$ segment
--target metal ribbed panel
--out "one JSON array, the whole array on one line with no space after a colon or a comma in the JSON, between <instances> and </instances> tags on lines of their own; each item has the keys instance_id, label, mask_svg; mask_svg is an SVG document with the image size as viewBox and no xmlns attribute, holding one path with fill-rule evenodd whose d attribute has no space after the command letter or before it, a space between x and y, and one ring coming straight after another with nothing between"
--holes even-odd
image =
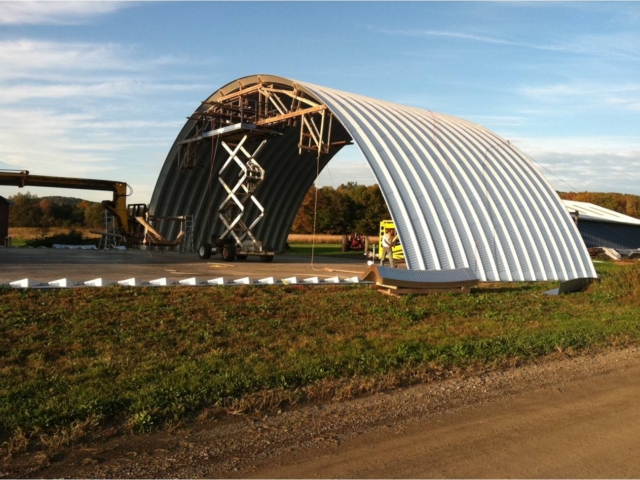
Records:
<instances>
[{"instance_id":1,"label":"metal ribbed panel","mask_svg":"<svg viewBox=\"0 0 640 480\"><path fill-rule=\"evenodd\" d=\"M403 245L409 269L444 270L469 267L480 280L564 280L597 276L578 230L552 187L528 158L513 146L485 128L454 117L272 76L251 76L231 83L212 95L211 99L264 79L285 85L296 85L327 106L341 125L334 139L352 139L367 160L380 186ZM293 128L278 139L269 141L258 160L266 171L265 180L256 193L268 214L256 228L254 233L266 243L281 251L301 202L316 177L316 155L310 152L297 155L298 131ZM209 177L216 178L220 165L216 158L210 173L211 146L202 148L198 155L203 168L182 174L176 173L177 149L174 144L162 169L151 203L151 212L156 215L194 214L197 242L215 232L214 222L207 221L217 210L225 195L216 181L209 185ZM194 124L188 121L176 140L187 137ZM322 169L330 159L331 154L322 158ZM161 231L169 236L177 232Z\"/></svg>"},{"instance_id":2,"label":"metal ribbed panel","mask_svg":"<svg viewBox=\"0 0 640 480\"><path fill-rule=\"evenodd\" d=\"M401 269L395 269L388 267L377 267L380 277L391 280L399 280L409 282L430 284L445 283L451 283L478 280L472 269L468 268L453 269L437 271L409 271Z\"/></svg>"},{"instance_id":3,"label":"metal ribbed panel","mask_svg":"<svg viewBox=\"0 0 640 480\"><path fill-rule=\"evenodd\" d=\"M578 212L580 220L596 221L600 222L617 223L633 225L640 225L640 220L636 218L590 203L570 200L562 200L562 202L568 210L570 212Z\"/></svg>"}]
</instances>

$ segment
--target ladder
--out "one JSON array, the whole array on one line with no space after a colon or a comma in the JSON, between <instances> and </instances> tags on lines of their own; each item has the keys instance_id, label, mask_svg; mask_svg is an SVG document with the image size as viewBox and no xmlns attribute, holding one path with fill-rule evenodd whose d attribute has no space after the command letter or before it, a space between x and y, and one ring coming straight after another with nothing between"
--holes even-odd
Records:
<instances>
[{"instance_id":1,"label":"ladder","mask_svg":"<svg viewBox=\"0 0 640 480\"><path fill-rule=\"evenodd\" d=\"M185 215L184 228L185 234L183 243L181 245L181 253L195 253L194 238L194 228L193 215Z\"/></svg>"},{"instance_id":2,"label":"ladder","mask_svg":"<svg viewBox=\"0 0 640 480\"><path fill-rule=\"evenodd\" d=\"M98 249L106 250L118 246L118 237L114 236L114 235L119 233L114 216L107 210L105 208L104 215L104 228L105 232L113 235L102 235L100 239Z\"/></svg>"}]
</instances>

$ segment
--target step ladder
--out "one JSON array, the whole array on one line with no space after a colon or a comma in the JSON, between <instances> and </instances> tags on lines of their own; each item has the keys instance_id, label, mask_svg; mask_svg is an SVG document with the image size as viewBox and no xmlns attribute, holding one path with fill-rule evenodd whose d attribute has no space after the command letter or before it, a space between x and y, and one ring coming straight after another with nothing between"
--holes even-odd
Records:
<instances>
[{"instance_id":1,"label":"step ladder","mask_svg":"<svg viewBox=\"0 0 640 480\"><path fill-rule=\"evenodd\" d=\"M194 228L193 215L185 215L184 228L185 233L184 240L181 246L181 253L195 253L194 236Z\"/></svg>"},{"instance_id":2,"label":"step ladder","mask_svg":"<svg viewBox=\"0 0 640 480\"><path fill-rule=\"evenodd\" d=\"M104 214L104 231L107 233L112 235L102 235L99 242L98 249L107 250L118 246L118 237L112 236L120 233L116 223L115 218L109 211L105 209Z\"/></svg>"}]
</instances>

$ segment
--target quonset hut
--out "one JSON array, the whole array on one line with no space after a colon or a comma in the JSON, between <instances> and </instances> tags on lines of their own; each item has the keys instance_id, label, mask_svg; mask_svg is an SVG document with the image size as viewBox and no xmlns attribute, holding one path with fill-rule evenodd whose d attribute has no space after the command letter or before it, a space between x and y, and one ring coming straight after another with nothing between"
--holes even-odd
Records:
<instances>
[{"instance_id":1,"label":"quonset hut","mask_svg":"<svg viewBox=\"0 0 640 480\"><path fill-rule=\"evenodd\" d=\"M562 200L566 207L577 223L580 232L587 248L598 247L606 247L624 250L631 250L640 249L640 220L636 218L590 203L567 200Z\"/></svg>"},{"instance_id":2,"label":"quonset hut","mask_svg":"<svg viewBox=\"0 0 640 480\"><path fill-rule=\"evenodd\" d=\"M195 247L242 224L259 240L278 251L282 250L301 202L318 174L343 146L355 143L368 162L380 186L403 246L409 270L442 270L470 267L482 281L536 281L593 278L597 275L578 230L557 194L533 163L513 145L483 127L459 118L270 75L255 75L237 79L216 91L197 108L180 132L163 165L150 204L150 214L157 216L193 215ZM237 201L243 191L238 185L238 169L245 165L244 175L262 176L250 202ZM168 223L159 227L166 238L177 234Z\"/></svg>"}]
</instances>

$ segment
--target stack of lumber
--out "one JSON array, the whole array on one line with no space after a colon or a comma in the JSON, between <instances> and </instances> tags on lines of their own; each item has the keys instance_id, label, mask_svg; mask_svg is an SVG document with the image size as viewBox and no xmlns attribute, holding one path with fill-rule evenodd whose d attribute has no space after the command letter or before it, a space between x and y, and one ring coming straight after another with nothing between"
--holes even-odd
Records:
<instances>
[{"instance_id":1,"label":"stack of lumber","mask_svg":"<svg viewBox=\"0 0 640 480\"><path fill-rule=\"evenodd\" d=\"M469 293L471 287L477 285L479 281L472 269L466 268L446 270L408 270L372 265L362 275L361 280L373 282L373 287L386 295L424 294L448 292Z\"/></svg>"}]
</instances>

